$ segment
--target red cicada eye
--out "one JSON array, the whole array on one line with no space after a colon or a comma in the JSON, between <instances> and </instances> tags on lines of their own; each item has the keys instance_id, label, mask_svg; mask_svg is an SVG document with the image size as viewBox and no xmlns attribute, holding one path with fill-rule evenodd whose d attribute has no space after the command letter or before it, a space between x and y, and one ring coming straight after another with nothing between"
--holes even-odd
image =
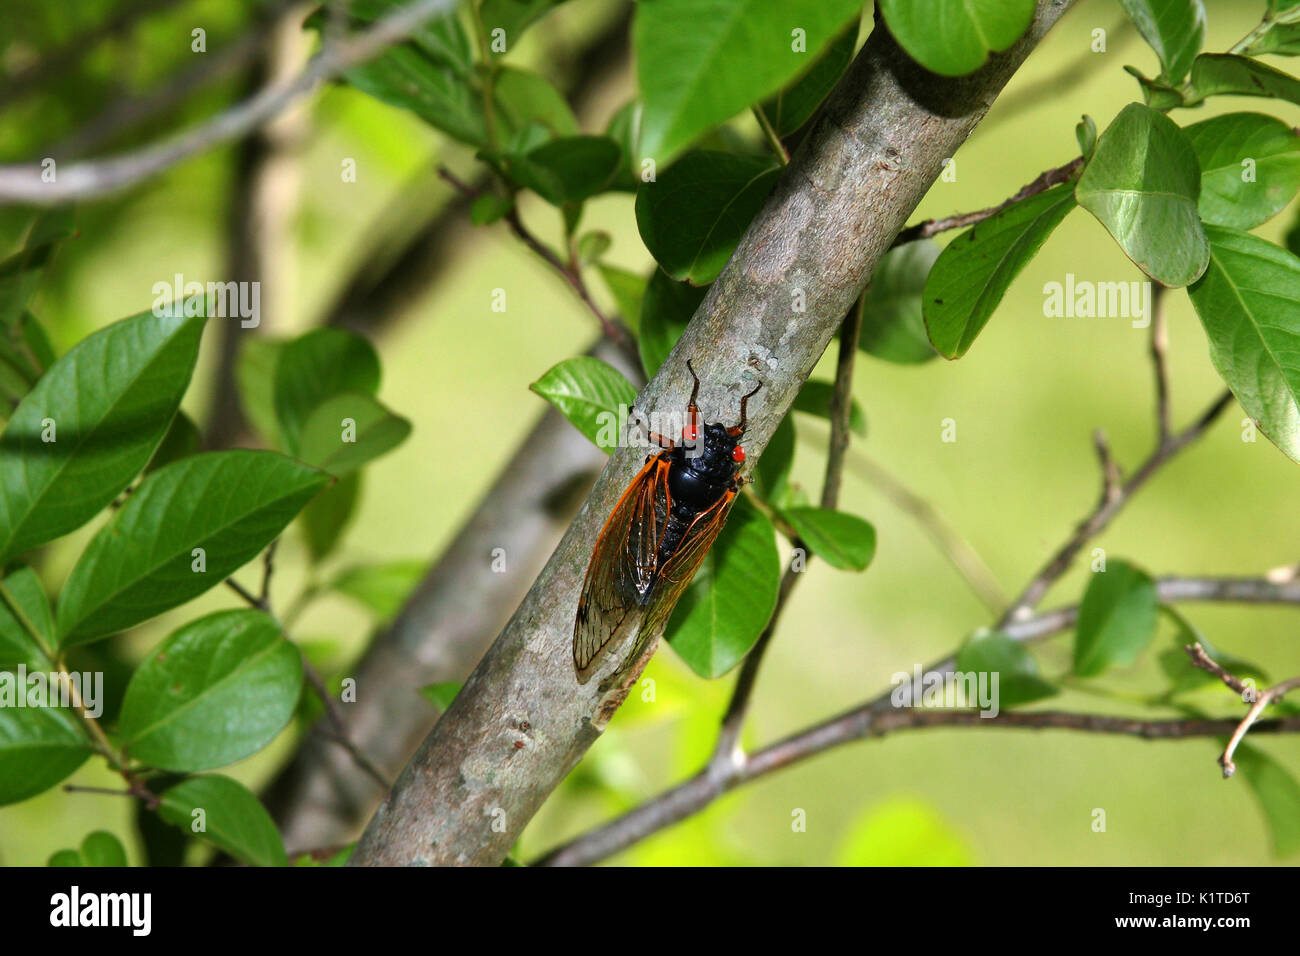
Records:
<instances>
[{"instance_id":1,"label":"red cicada eye","mask_svg":"<svg viewBox=\"0 0 1300 956\"><path fill-rule=\"evenodd\" d=\"M746 454L742 446L736 445L732 453L733 460L738 463L745 462Z\"/></svg>"},{"instance_id":2,"label":"red cicada eye","mask_svg":"<svg viewBox=\"0 0 1300 956\"><path fill-rule=\"evenodd\" d=\"M698 437L698 427L693 424L684 426L682 433L684 441L689 442L694 442Z\"/></svg>"}]
</instances>

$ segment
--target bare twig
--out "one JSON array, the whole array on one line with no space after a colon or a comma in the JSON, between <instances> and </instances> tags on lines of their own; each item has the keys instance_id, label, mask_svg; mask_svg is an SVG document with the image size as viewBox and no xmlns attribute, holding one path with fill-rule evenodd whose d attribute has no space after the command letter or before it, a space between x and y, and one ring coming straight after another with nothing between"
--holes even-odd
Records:
<instances>
[{"instance_id":1,"label":"bare twig","mask_svg":"<svg viewBox=\"0 0 1300 956\"><path fill-rule=\"evenodd\" d=\"M1185 647L1194 665L1217 677L1251 704L1244 718L1233 728L1231 737L1219 759L1224 779L1235 775L1236 768L1232 758L1245 735L1254 727L1257 733L1259 728L1258 718L1271 702L1279 699L1292 690L1300 688L1300 676L1294 677L1256 694L1255 689L1211 659L1199 642Z\"/></svg>"},{"instance_id":2,"label":"bare twig","mask_svg":"<svg viewBox=\"0 0 1300 956\"><path fill-rule=\"evenodd\" d=\"M1247 694L1250 689L1242 680L1229 673L1210 657L1199 642L1185 646L1184 650L1188 653L1194 666L1206 671L1222 680L1227 686L1239 694Z\"/></svg>"},{"instance_id":3,"label":"bare twig","mask_svg":"<svg viewBox=\"0 0 1300 956\"><path fill-rule=\"evenodd\" d=\"M534 865L561 866L584 865L600 861L701 809L730 790L838 746L858 740L881 737L898 731L950 728L993 730L1040 729L1066 729L1080 732L1132 736L1148 740L1180 739L1217 736L1230 732L1237 722L1231 719L1177 719L1145 720L1105 715L1050 711L1002 713L995 717L984 717L977 711L924 708L876 709L871 707L855 709L755 752L733 775L723 778L706 770L603 827L590 832L542 857ZM1300 733L1300 716L1260 723L1255 730L1271 733Z\"/></svg>"},{"instance_id":4,"label":"bare twig","mask_svg":"<svg viewBox=\"0 0 1300 956\"><path fill-rule=\"evenodd\" d=\"M44 182L41 164L0 166L0 200L44 204L101 196L139 183L198 153L246 135L324 81L332 79L355 64L365 62L406 37L431 18L452 8L456 0L415 0L380 19L364 31L322 49L302 73L288 83L269 86L243 102L186 131L145 147L112 158L64 164L53 181Z\"/></svg>"},{"instance_id":5,"label":"bare twig","mask_svg":"<svg viewBox=\"0 0 1300 956\"><path fill-rule=\"evenodd\" d=\"M1181 450L1202 436L1232 400L1231 392L1225 392L1188 427L1161 443L1116 491L1108 489L1113 474L1108 473L1103 482L1106 488L1098 505L1077 527L1074 533L1044 565L998 622L999 628L1032 610L1056 581L1067 571L1076 556L1087 542L1105 529L1133 495L1165 464ZM1109 454L1103 461L1109 462Z\"/></svg>"},{"instance_id":6,"label":"bare twig","mask_svg":"<svg viewBox=\"0 0 1300 956\"><path fill-rule=\"evenodd\" d=\"M1062 166L1047 170L1019 190L1016 194L995 206L971 212L921 222L908 227L899 232L893 243L894 247L933 236L946 231L963 228L979 223L1018 202L1046 191L1051 187L1067 181L1083 166L1084 158L1078 157Z\"/></svg>"},{"instance_id":7,"label":"bare twig","mask_svg":"<svg viewBox=\"0 0 1300 956\"><path fill-rule=\"evenodd\" d=\"M313 666L304 659L303 664L304 674L325 709L329 723L333 729L332 739L347 751L352 760L382 788L387 789L391 784L383 774L360 751L348 737L346 725L339 710L338 703L327 687L323 679Z\"/></svg>"},{"instance_id":8,"label":"bare twig","mask_svg":"<svg viewBox=\"0 0 1300 956\"><path fill-rule=\"evenodd\" d=\"M1234 730L1232 736L1219 760L1224 777L1229 778L1235 774L1236 767L1232 759L1236 750L1248 731L1254 728L1257 733L1261 726L1258 722L1259 717L1270 703L1281 698L1287 693L1300 687L1300 676L1296 676L1263 691Z\"/></svg>"},{"instance_id":9,"label":"bare twig","mask_svg":"<svg viewBox=\"0 0 1300 956\"><path fill-rule=\"evenodd\" d=\"M388 781L349 738L346 726L338 709L337 704L321 677L304 657L302 662L305 677L321 701L333 730L330 738L346 751L354 763L385 789L389 786ZM273 617L269 601L269 589L273 566L273 558L276 542L268 546L264 558L264 571L260 596L255 595L231 577L225 579L225 584L251 606ZM281 624L281 632L288 636Z\"/></svg>"},{"instance_id":10,"label":"bare twig","mask_svg":"<svg viewBox=\"0 0 1300 956\"><path fill-rule=\"evenodd\" d=\"M1153 283L1151 314L1150 350L1155 380L1157 431L1159 445L1163 446L1171 440L1170 406L1167 363L1167 329L1165 311L1163 307L1166 287L1159 283Z\"/></svg>"},{"instance_id":11,"label":"bare twig","mask_svg":"<svg viewBox=\"0 0 1300 956\"><path fill-rule=\"evenodd\" d=\"M604 334L614 343L625 349L630 349L632 344L627 332L620 323L608 316L593 299L577 265L563 260L524 225L516 208L512 207L503 219L516 237L560 275L579 297L597 319ZM438 175L469 199L476 198L482 190L465 182L446 167L439 165Z\"/></svg>"}]
</instances>

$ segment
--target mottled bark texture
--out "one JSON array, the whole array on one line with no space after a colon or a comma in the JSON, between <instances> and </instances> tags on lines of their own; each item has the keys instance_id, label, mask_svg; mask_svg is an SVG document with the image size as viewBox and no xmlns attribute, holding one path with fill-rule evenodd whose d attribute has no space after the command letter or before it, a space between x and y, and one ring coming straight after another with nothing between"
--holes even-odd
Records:
<instances>
[{"instance_id":1,"label":"mottled bark texture","mask_svg":"<svg viewBox=\"0 0 1300 956\"><path fill-rule=\"evenodd\" d=\"M810 133L663 367L638 398L638 409L664 413L684 405L691 386L684 360L691 358L705 385L699 402L707 420L735 419L739 395L760 378L765 386L750 402L746 447L755 460L898 231L1028 53L1070 5L1071 0L1041 1L1027 36L975 74L956 80L933 76L913 64L879 24L822 111ZM371 821L350 862L354 865L498 865L533 814L604 729L637 673L602 694L598 678L580 686L570 656L575 608L586 565L603 520L644 459L644 448L621 448L613 454L579 513L515 614L403 773ZM607 673L621 656L615 652L604 669Z\"/></svg>"},{"instance_id":2,"label":"mottled bark texture","mask_svg":"<svg viewBox=\"0 0 1300 956\"><path fill-rule=\"evenodd\" d=\"M554 409L548 409L521 445L529 454L526 468L513 460L507 463L480 505L427 573L392 624L376 638L356 670L357 700L340 708L349 740L392 779L399 773L436 722L438 712L417 693L424 685L465 679L526 592L604 463L605 456ZM329 720L322 720L310 733L292 762L278 776L264 797L290 849L303 850L351 842L384 794L374 780L358 770L348 753L331 737ZM637 373L618 349L603 341L590 352L637 380ZM495 548L505 552L504 570L492 570Z\"/></svg>"}]
</instances>

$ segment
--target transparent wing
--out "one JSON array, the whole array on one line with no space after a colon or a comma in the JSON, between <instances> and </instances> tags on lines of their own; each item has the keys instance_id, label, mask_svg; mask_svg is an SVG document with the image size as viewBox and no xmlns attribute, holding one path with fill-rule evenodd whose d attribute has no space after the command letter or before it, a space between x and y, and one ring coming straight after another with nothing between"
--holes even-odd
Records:
<instances>
[{"instance_id":1,"label":"transparent wing","mask_svg":"<svg viewBox=\"0 0 1300 956\"><path fill-rule=\"evenodd\" d=\"M633 480L618 501L600 534L586 573L575 622L573 656L579 682L585 683L597 667L604 651L630 620L633 609L645 605L650 600L656 577L657 552L669 508L667 479L669 462L665 454L652 458Z\"/></svg>"}]
</instances>

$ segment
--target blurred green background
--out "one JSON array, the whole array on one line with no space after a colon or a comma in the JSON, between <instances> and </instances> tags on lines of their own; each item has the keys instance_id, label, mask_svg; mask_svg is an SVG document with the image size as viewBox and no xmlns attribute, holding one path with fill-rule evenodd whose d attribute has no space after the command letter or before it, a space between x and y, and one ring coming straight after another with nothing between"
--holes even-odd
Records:
<instances>
[{"instance_id":1,"label":"blurred green background","mask_svg":"<svg viewBox=\"0 0 1300 956\"><path fill-rule=\"evenodd\" d=\"M909 733L841 748L734 792L700 815L615 858L629 864L1272 864L1265 825L1243 780L1221 780L1214 741L1158 742L1061 732L952 730ZM903 368L863 356L854 385L870 423L863 449L941 510L984 557L1008 594L1016 594L1095 502L1099 481L1090 432L1103 427L1121 464L1136 465L1153 443L1153 396L1146 334L1123 319L1044 318L1042 285L1057 280L1131 281L1140 276L1096 221L1076 209L1016 282L978 343L963 360ZM335 563L436 556L505 464L547 454L547 448L516 448L544 408L527 386L554 363L585 350L596 333L591 317L566 287L500 226L474 230L466 223L439 281L376 340L384 362L383 401L415 423L412 439L370 469L359 514ZM764 744L880 693L894 674L943 656L990 616L915 522L850 472L840 506L875 523L879 543L874 565L862 576L816 566L789 604L757 690L747 741ZM468 171L474 159L414 119L348 88L330 87L311 99L297 166L301 183L276 313L263 315L264 333L280 335L311 327L362 254L389 233L394 213L445 201L450 190L429 172L437 160ZM153 283L172 277L223 278L234 147L188 161L132 193L82 208L79 237L61 248L34 307L62 349L110 321L150 307ZM1295 466L1264 439L1243 443L1235 404L1205 439L1163 471L1095 544L1156 574L1255 574L1300 560ZM1154 75L1157 63L1112 0L1083 0L1048 36L956 158L957 181L936 183L914 219L986 207L1078 153L1072 128L1084 112L1104 125L1139 92L1124 63ZM696 771L708 754L733 678L703 682L663 648L650 667L658 699L631 698L577 770L527 829L519 855L525 860ZM204 0L165 9L51 81L49 91L0 106L0 161L30 160L125 89L147 89L185 64L191 26L206 26L210 50L239 33L251 4ZM114 830L136 854L127 800L55 791L0 812L0 863L36 865L96 827ZM1187 605L1182 609L1222 651L1257 662L1278 679L1300 670L1296 609ZM1168 296L1173 409L1182 424L1222 389L1185 294ZM106 15L100 2L10 0L0 18L0 53L10 74L23 59L24 31L46 49ZM608 0L574 0L532 29L513 57L546 73L619 12ZM344 663L360 653L371 628L354 607L333 599L318 602L294 630ZM1113 700L1066 691L1050 707L1163 717L1123 698L1164 685L1150 653L1135 667L1094 682L1118 692ZM609 262L644 272L652 263L637 234L630 195L592 201L583 224L614 236ZM1208 0L1208 51L1225 50L1257 22L1263 2ZM820 487L826 424L801 416L796 478L809 490ZM634 91L627 64L589 100L582 126L597 131ZM138 654L198 610L235 605L234 595L218 592L139 630L132 645ZM209 114L244 90L236 76L188 100L171 125ZM1291 104L1228 98L1177 117L1183 124L1230 110L1261 110L1300 123ZM287 733L270 750L228 771L253 786L268 779L294 745ZM303 577L303 547L291 535L280 549L276 591L287 601ZM58 546L44 569L47 586L57 586L91 528ZM1069 634L1034 650L1047 676L1069 669ZM1260 738L1257 745L1300 774L1300 739ZM203 421L215 336L184 407ZM1044 608L1078 600L1086 571L1076 567L1048 596ZM555 212L534 200L522 213L544 235L558 235ZM1228 692L1204 695L1205 709L1224 716L1241 712ZM69 782L111 787L110 774L89 763ZM1293 219L1289 209L1259 232L1278 241ZM340 182L340 160L357 159L357 182ZM942 419L956 419L958 441L940 442ZM1173 628L1163 619L1154 650L1172 646ZM1095 29L1107 30L1107 53L1089 53ZM508 311L491 311L492 289L507 289ZM117 145L141 141L161 129L145 125ZM1094 807L1106 810L1106 833L1092 831ZM806 811L806 831L791 828L796 810Z\"/></svg>"}]
</instances>

